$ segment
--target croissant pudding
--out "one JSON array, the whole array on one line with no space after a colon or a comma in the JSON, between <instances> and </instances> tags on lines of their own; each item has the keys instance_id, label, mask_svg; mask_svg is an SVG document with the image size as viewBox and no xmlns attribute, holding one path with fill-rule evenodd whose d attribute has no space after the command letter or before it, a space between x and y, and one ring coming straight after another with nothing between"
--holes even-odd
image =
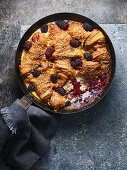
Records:
<instances>
[{"instance_id":1,"label":"croissant pudding","mask_svg":"<svg viewBox=\"0 0 127 170\"><path fill-rule=\"evenodd\" d=\"M24 47L21 58L21 62L19 66L20 73L26 85L29 92L37 98L44 103L48 104L55 111L61 108L66 110L77 109L88 107L90 103L94 102L94 100L100 96L107 85L109 81L110 77L110 73L111 61L109 52L107 47L105 38L102 32L91 25L87 23L79 23L79 22L63 20L64 21L58 21L42 25L42 27L32 34L30 38L24 43Z\"/></svg>"}]
</instances>

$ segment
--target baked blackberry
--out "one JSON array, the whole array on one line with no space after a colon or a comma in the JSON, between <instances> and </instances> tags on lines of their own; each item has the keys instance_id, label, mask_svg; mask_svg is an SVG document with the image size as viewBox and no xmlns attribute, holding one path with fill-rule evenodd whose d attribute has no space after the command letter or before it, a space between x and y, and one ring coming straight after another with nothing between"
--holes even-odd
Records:
<instances>
[{"instance_id":1,"label":"baked blackberry","mask_svg":"<svg viewBox=\"0 0 127 170\"><path fill-rule=\"evenodd\" d=\"M78 66L82 66L82 62L81 58L76 58L72 60L71 61L71 66L76 69Z\"/></svg>"},{"instance_id":2,"label":"baked blackberry","mask_svg":"<svg viewBox=\"0 0 127 170\"><path fill-rule=\"evenodd\" d=\"M81 42L77 39L73 39L70 41L70 45L75 48L79 47L81 44Z\"/></svg>"},{"instance_id":3,"label":"baked blackberry","mask_svg":"<svg viewBox=\"0 0 127 170\"><path fill-rule=\"evenodd\" d=\"M55 73L51 74L51 78L50 76L52 83L57 83L57 75L58 74Z\"/></svg>"},{"instance_id":4,"label":"baked blackberry","mask_svg":"<svg viewBox=\"0 0 127 170\"><path fill-rule=\"evenodd\" d=\"M52 88L54 91L58 88L54 85Z\"/></svg>"},{"instance_id":5,"label":"baked blackberry","mask_svg":"<svg viewBox=\"0 0 127 170\"><path fill-rule=\"evenodd\" d=\"M24 45L24 49L27 51L31 48L32 44L32 42L28 41L26 41Z\"/></svg>"},{"instance_id":6,"label":"baked blackberry","mask_svg":"<svg viewBox=\"0 0 127 170\"><path fill-rule=\"evenodd\" d=\"M40 71L38 70L36 70L33 72L32 73L34 77L38 77L40 75Z\"/></svg>"},{"instance_id":7,"label":"baked blackberry","mask_svg":"<svg viewBox=\"0 0 127 170\"><path fill-rule=\"evenodd\" d=\"M93 30L93 26L88 23L84 23L83 26L83 28L87 31L92 31Z\"/></svg>"},{"instance_id":8,"label":"baked blackberry","mask_svg":"<svg viewBox=\"0 0 127 170\"><path fill-rule=\"evenodd\" d=\"M49 25L45 24L41 26L41 32L43 33L47 33L48 31L48 26Z\"/></svg>"},{"instance_id":9,"label":"baked blackberry","mask_svg":"<svg viewBox=\"0 0 127 170\"><path fill-rule=\"evenodd\" d=\"M83 54L84 58L88 61L91 61L93 57L90 53L86 52Z\"/></svg>"},{"instance_id":10,"label":"baked blackberry","mask_svg":"<svg viewBox=\"0 0 127 170\"><path fill-rule=\"evenodd\" d=\"M48 47L45 54L47 59L51 59L50 58L55 50L56 49L52 46L50 47Z\"/></svg>"},{"instance_id":11,"label":"baked blackberry","mask_svg":"<svg viewBox=\"0 0 127 170\"><path fill-rule=\"evenodd\" d=\"M66 94L66 90L62 87L59 87L55 89L56 92L63 96Z\"/></svg>"},{"instance_id":12,"label":"baked blackberry","mask_svg":"<svg viewBox=\"0 0 127 170\"><path fill-rule=\"evenodd\" d=\"M67 30L69 26L69 23L64 21L65 20L58 20L60 21L56 21L56 24L59 28L63 30Z\"/></svg>"},{"instance_id":13,"label":"baked blackberry","mask_svg":"<svg viewBox=\"0 0 127 170\"><path fill-rule=\"evenodd\" d=\"M36 90L34 84L30 84L27 88L29 92L31 92Z\"/></svg>"},{"instance_id":14,"label":"baked blackberry","mask_svg":"<svg viewBox=\"0 0 127 170\"><path fill-rule=\"evenodd\" d=\"M66 107L71 105L71 103L68 99L68 101L66 101L65 105Z\"/></svg>"}]
</instances>

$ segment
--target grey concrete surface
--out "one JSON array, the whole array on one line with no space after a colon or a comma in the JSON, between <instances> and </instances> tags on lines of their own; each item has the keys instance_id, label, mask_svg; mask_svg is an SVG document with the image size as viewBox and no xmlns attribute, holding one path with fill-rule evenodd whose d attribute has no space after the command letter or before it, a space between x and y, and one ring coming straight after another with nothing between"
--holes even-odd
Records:
<instances>
[{"instance_id":1,"label":"grey concrete surface","mask_svg":"<svg viewBox=\"0 0 127 170\"><path fill-rule=\"evenodd\" d=\"M111 38L115 47L117 62L117 66L115 78L109 91L102 101L85 113L71 116L64 116L56 135L52 141L50 150L44 158L30 170L71 170L69 169L77 170L86 169L91 170L95 169L100 170L126 170L127 168L127 86L126 88L127 80L127 7L127 0L92 0L94 1L87 0L0 0L0 108L10 105L17 97L22 98L23 94L18 84L15 72L14 65L15 54L18 43L20 39L20 31L21 25L30 25L39 19L47 15L57 12L75 12L86 16L101 24ZM119 24L121 25L114 25Z\"/></svg>"}]
</instances>

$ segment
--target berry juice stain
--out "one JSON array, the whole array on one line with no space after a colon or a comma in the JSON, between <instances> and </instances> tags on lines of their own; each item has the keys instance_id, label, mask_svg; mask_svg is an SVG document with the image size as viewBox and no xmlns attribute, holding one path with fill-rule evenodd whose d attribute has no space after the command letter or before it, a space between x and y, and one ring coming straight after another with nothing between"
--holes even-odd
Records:
<instances>
[{"instance_id":1,"label":"berry juice stain","mask_svg":"<svg viewBox=\"0 0 127 170\"><path fill-rule=\"evenodd\" d=\"M98 96L102 95L102 91L103 89L107 84L109 79L109 75L106 74L106 73L100 76L96 79L94 79L88 78L86 84L87 84L86 89L81 90L81 86L82 86L80 82L77 81L77 79L72 79L71 82L73 86L73 89L71 93L72 97L72 99L68 101L67 100L66 107L73 105L75 107L79 106L80 104L80 107L87 107L90 103L94 102L94 101Z\"/></svg>"}]
</instances>

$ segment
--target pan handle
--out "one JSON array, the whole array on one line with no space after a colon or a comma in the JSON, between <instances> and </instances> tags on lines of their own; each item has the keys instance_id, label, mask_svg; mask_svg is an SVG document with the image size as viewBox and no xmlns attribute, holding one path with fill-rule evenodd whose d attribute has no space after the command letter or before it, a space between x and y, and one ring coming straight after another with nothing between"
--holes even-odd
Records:
<instances>
[{"instance_id":1,"label":"pan handle","mask_svg":"<svg viewBox=\"0 0 127 170\"><path fill-rule=\"evenodd\" d=\"M21 105L26 109L30 108L28 107L33 103L24 95L20 100Z\"/></svg>"}]
</instances>

